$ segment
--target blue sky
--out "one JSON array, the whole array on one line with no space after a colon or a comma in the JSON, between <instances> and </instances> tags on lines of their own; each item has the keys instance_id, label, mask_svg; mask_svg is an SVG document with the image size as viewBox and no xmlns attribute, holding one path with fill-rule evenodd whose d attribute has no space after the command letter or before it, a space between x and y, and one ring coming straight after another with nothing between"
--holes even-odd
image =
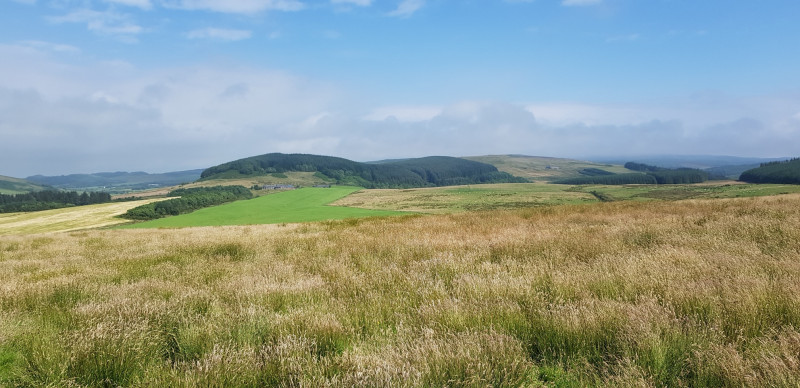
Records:
<instances>
[{"instance_id":1,"label":"blue sky","mask_svg":"<svg viewBox=\"0 0 800 388\"><path fill-rule=\"evenodd\" d=\"M0 175L19 176L124 170L157 172L206 167L233 159L271 152L305 152L365 160L432 155L460 156L509 153L571 157L653 154L704 154L775 157L800 155L800 22L800 2L789 0L460 0L0 0Z\"/></svg>"}]
</instances>

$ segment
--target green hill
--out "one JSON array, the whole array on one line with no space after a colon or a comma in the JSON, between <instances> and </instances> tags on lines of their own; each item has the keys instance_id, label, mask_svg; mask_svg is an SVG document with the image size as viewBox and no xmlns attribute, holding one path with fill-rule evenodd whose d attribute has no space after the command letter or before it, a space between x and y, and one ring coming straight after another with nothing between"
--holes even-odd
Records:
<instances>
[{"instance_id":1,"label":"green hill","mask_svg":"<svg viewBox=\"0 0 800 388\"><path fill-rule=\"evenodd\" d=\"M58 176L47 176L37 175L25 178L29 181L68 190L100 190L115 193L124 193L132 191L171 186L194 181L198 179L202 170L192 170L153 174L142 172L104 172L88 174L74 174Z\"/></svg>"},{"instance_id":2,"label":"green hill","mask_svg":"<svg viewBox=\"0 0 800 388\"><path fill-rule=\"evenodd\" d=\"M519 155L489 155L465 157L464 159L490 164L495 166L499 171L506 172L515 176L522 177L536 181L552 181L589 175L600 175L599 170L617 174L632 172L620 165L604 164L570 159L546 157Z\"/></svg>"},{"instance_id":3,"label":"green hill","mask_svg":"<svg viewBox=\"0 0 800 388\"><path fill-rule=\"evenodd\" d=\"M771 162L762 164L760 167L743 172L738 180L750 183L769 183L792 184L800 184L800 158L796 158L791 160L779 162Z\"/></svg>"},{"instance_id":4,"label":"green hill","mask_svg":"<svg viewBox=\"0 0 800 388\"><path fill-rule=\"evenodd\" d=\"M256 176L278 175L290 172L312 172L321 179L339 184L375 188L399 188L422 187L491 183L521 182L526 180L500 171L494 165L459 158L438 156L392 161L381 163L362 163L336 157L304 154L290 154L272 153L242 159L226 163L206 169L201 175L201 180L224 179L238 179Z\"/></svg>"},{"instance_id":5,"label":"green hill","mask_svg":"<svg viewBox=\"0 0 800 388\"><path fill-rule=\"evenodd\" d=\"M0 194L21 194L34 191L39 191L48 189L48 187L30 182L23 179L13 178L12 177L0 176Z\"/></svg>"}]
</instances>

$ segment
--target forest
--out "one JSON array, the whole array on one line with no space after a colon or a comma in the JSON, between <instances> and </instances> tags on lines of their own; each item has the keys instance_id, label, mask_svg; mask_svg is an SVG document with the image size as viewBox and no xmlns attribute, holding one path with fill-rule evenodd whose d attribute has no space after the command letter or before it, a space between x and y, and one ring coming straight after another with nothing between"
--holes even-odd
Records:
<instances>
[{"instance_id":1,"label":"forest","mask_svg":"<svg viewBox=\"0 0 800 388\"><path fill-rule=\"evenodd\" d=\"M612 174L603 170L595 169L585 169L580 172L585 176L559 180L554 182L558 184L583 185L591 184L612 185L637 184L686 184L706 182L710 178L708 173L700 170L687 168L669 169L640 163L628 162L623 166L628 169L639 172L622 174Z\"/></svg>"},{"instance_id":2,"label":"forest","mask_svg":"<svg viewBox=\"0 0 800 388\"><path fill-rule=\"evenodd\" d=\"M105 192L87 192L79 193L75 191L69 191L45 190L19 194L0 194L0 213L41 211L72 206L78 206L96 204L110 202L111 198L110 194Z\"/></svg>"},{"instance_id":3,"label":"forest","mask_svg":"<svg viewBox=\"0 0 800 388\"><path fill-rule=\"evenodd\" d=\"M359 186L367 188L403 188L490 183L527 182L524 178L515 177L507 173L498 171L496 167L488 164L452 157L436 156L379 163L361 163L342 158L304 154L288 154L272 153L225 163L205 170L201 175L201 180L234 178L263 175L293 171L316 172L323 178L334 181L339 184Z\"/></svg>"},{"instance_id":4,"label":"forest","mask_svg":"<svg viewBox=\"0 0 800 388\"><path fill-rule=\"evenodd\" d=\"M120 217L133 220L151 220L176 215L188 213L198 209L214 206L243 199L249 199L253 197L252 192L243 186L215 186L213 187L183 188L174 190L168 193L168 197L179 197L163 201L156 202L140 206L129 210Z\"/></svg>"},{"instance_id":5,"label":"forest","mask_svg":"<svg viewBox=\"0 0 800 388\"><path fill-rule=\"evenodd\" d=\"M800 158L796 158L786 161L763 163L760 167L743 172L738 180L750 183L765 183L788 184L800 184Z\"/></svg>"}]
</instances>

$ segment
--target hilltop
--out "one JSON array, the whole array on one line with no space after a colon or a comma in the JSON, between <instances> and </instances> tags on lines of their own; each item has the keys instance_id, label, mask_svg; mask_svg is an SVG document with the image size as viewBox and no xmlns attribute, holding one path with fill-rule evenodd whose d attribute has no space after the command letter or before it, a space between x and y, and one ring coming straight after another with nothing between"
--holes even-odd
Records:
<instances>
[{"instance_id":1,"label":"hilltop","mask_svg":"<svg viewBox=\"0 0 800 388\"><path fill-rule=\"evenodd\" d=\"M477 156L463 157L465 159L490 164L496 167L499 171L506 172L512 175L538 181L552 181L583 176L582 171L589 169L597 169L606 171L610 173L627 173L632 172L623 167L624 166L561 158L520 155L489 155L485 156Z\"/></svg>"},{"instance_id":2,"label":"hilltop","mask_svg":"<svg viewBox=\"0 0 800 388\"><path fill-rule=\"evenodd\" d=\"M771 183L794 184L800 184L800 158L796 158L788 161L771 162L762 164L760 167L743 172L740 177L740 180L751 183Z\"/></svg>"},{"instance_id":3,"label":"hilltop","mask_svg":"<svg viewBox=\"0 0 800 388\"><path fill-rule=\"evenodd\" d=\"M25 178L29 181L68 190L84 190L93 191L100 190L115 193L123 193L160 187L172 186L197 180L200 176L202 169L152 174L144 172L104 172L84 174L73 174L57 176L50 176L36 175Z\"/></svg>"},{"instance_id":4,"label":"hilltop","mask_svg":"<svg viewBox=\"0 0 800 388\"><path fill-rule=\"evenodd\" d=\"M524 182L526 180L498 170L498 168L490 164L459 158L443 156L434 156L385 162L377 164L357 162L342 158L307 154L290 154L272 153L236 160L206 169L201 175L201 180L238 179L262 176L270 176L278 178L286 178L286 172L310 172L320 181L371 188L396 188L427 187L486 183Z\"/></svg>"},{"instance_id":5,"label":"hilltop","mask_svg":"<svg viewBox=\"0 0 800 388\"><path fill-rule=\"evenodd\" d=\"M35 191L39 191L48 189L48 187L41 185L22 179L9 177L0 175L0 194L20 194Z\"/></svg>"}]
</instances>

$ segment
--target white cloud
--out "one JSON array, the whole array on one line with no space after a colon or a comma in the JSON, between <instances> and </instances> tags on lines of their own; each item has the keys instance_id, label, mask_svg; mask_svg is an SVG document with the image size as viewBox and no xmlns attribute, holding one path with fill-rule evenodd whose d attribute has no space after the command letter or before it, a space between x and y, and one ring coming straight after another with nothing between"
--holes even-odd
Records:
<instances>
[{"instance_id":1,"label":"white cloud","mask_svg":"<svg viewBox=\"0 0 800 388\"><path fill-rule=\"evenodd\" d=\"M115 35L124 39L132 40L135 35L142 33L145 30L140 26L130 21L130 16L111 11L106 11L102 12L89 9L80 9L61 16L54 16L47 19L54 23L85 23L88 30L102 34Z\"/></svg>"},{"instance_id":2,"label":"white cloud","mask_svg":"<svg viewBox=\"0 0 800 388\"><path fill-rule=\"evenodd\" d=\"M26 46L37 49L55 52L62 53L79 53L81 50L75 46L34 40L29 40L20 42L21 45Z\"/></svg>"},{"instance_id":3,"label":"white cloud","mask_svg":"<svg viewBox=\"0 0 800 388\"><path fill-rule=\"evenodd\" d=\"M332 5L333 4L350 4L360 6L369 6L372 4L372 0L331 0Z\"/></svg>"},{"instance_id":4,"label":"white cloud","mask_svg":"<svg viewBox=\"0 0 800 388\"><path fill-rule=\"evenodd\" d=\"M251 31L246 30L211 28L207 28L203 29L199 29L188 32L186 35L189 39L207 39L227 41L235 41L244 40L250 38L252 34Z\"/></svg>"},{"instance_id":5,"label":"white cloud","mask_svg":"<svg viewBox=\"0 0 800 388\"><path fill-rule=\"evenodd\" d=\"M244 14L253 14L265 11L275 10L280 11L296 11L304 9L305 5L300 0L165 0L164 6L174 8L190 10L206 10L225 13Z\"/></svg>"},{"instance_id":6,"label":"white cloud","mask_svg":"<svg viewBox=\"0 0 800 388\"><path fill-rule=\"evenodd\" d=\"M425 5L425 0L402 0L398 6L395 10L389 13L389 16L404 17L409 17Z\"/></svg>"},{"instance_id":7,"label":"white cloud","mask_svg":"<svg viewBox=\"0 0 800 388\"><path fill-rule=\"evenodd\" d=\"M362 117L363 120L370 121L374 121L395 120L405 122L419 122L429 120L442 113L442 107L436 106L384 106L375 108L367 115Z\"/></svg>"},{"instance_id":8,"label":"white cloud","mask_svg":"<svg viewBox=\"0 0 800 388\"><path fill-rule=\"evenodd\" d=\"M562 0L562 5L567 6L583 6L594 5L602 3L602 0Z\"/></svg>"},{"instance_id":9,"label":"white cloud","mask_svg":"<svg viewBox=\"0 0 800 388\"><path fill-rule=\"evenodd\" d=\"M119 4L136 7L143 9L152 9L152 4L150 0L104 0L105 2Z\"/></svg>"},{"instance_id":10,"label":"white cloud","mask_svg":"<svg viewBox=\"0 0 800 388\"><path fill-rule=\"evenodd\" d=\"M364 160L434 155L529 154L547 156L625 155L654 153L723 154L754 156L800 155L800 95L778 95L743 98L707 93L683 98L612 105L575 102L519 104L502 101L461 101L443 105L383 104L363 105L332 85L282 72L256 67L208 65L152 70L139 68L122 61L92 62L75 52L67 63L46 44L0 45L0 120L0 174L21 177L37 174L61 174L107 170L141 170L156 172L206 167L234 159L271 152L308 152Z\"/></svg>"}]
</instances>

